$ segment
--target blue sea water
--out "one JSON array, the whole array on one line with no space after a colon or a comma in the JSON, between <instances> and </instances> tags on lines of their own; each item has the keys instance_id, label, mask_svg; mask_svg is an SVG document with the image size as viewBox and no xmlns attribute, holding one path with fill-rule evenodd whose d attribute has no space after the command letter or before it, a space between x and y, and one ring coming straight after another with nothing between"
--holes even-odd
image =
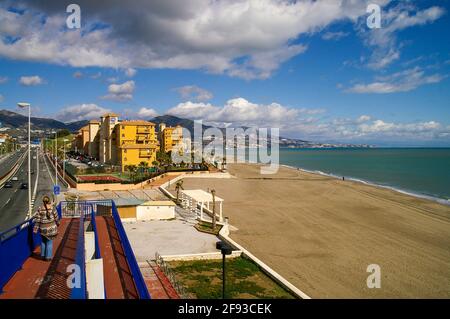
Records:
<instances>
[{"instance_id":1,"label":"blue sea water","mask_svg":"<svg viewBox=\"0 0 450 319\"><path fill-rule=\"evenodd\" d=\"M280 164L301 168L306 170L320 172L341 177L351 178L399 190L418 195L424 195L446 201L450 199L450 148L383 148L361 149L298 149L280 148Z\"/></svg>"}]
</instances>

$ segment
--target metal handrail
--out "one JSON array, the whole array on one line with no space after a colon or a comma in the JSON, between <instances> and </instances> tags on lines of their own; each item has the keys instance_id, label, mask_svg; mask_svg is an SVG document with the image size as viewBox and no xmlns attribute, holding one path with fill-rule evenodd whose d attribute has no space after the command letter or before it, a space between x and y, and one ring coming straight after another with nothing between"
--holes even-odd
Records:
<instances>
[{"instance_id":1,"label":"metal handrail","mask_svg":"<svg viewBox=\"0 0 450 319\"><path fill-rule=\"evenodd\" d=\"M172 286L176 291L180 298L184 299L188 299L189 295L184 287L179 282L176 278L172 270L167 264L160 254L157 251L155 254L155 261L157 265L163 272L168 279Z\"/></svg>"},{"instance_id":2,"label":"metal handrail","mask_svg":"<svg viewBox=\"0 0 450 319\"><path fill-rule=\"evenodd\" d=\"M34 216L30 218L17 225L10 228L0 233L0 243L6 240L18 232L25 227L26 227L25 224L27 224L31 222L35 219L35 216ZM14 230L16 231L12 234L8 236L5 235L13 231Z\"/></svg>"},{"instance_id":3,"label":"metal handrail","mask_svg":"<svg viewBox=\"0 0 450 319\"><path fill-rule=\"evenodd\" d=\"M125 257L127 261L133 278L135 283L138 294L141 299L151 299L150 295L141 272L130 244L127 237L115 204L114 201L111 201L112 207L112 216L114 221L116 225L117 231L121 241L124 251Z\"/></svg>"},{"instance_id":4,"label":"metal handrail","mask_svg":"<svg viewBox=\"0 0 450 319\"><path fill-rule=\"evenodd\" d=\"M91 205L92 209L91 216L91 220L92 228L94 233L95 249L95 259L100 259L101 257L100 249L99 244L97 228L96 221L96 213L94 209L92 203Z\"/></svg>"},{"instance_id":5,"label":"metal handrail","mask_svg":"<svg viewBox=\"0 0 450 319\"><path fill-rule=\"evenodd\" d=\"M78 241L77 242L76 254L75 263L79 266L80 270L79 277L80 275L80 283L79 287L76 286L72 288L70 299L87 299L86 282L85 256L84 230L84 214L82 214L79 219Z\"/></svg>"}]
</instances>

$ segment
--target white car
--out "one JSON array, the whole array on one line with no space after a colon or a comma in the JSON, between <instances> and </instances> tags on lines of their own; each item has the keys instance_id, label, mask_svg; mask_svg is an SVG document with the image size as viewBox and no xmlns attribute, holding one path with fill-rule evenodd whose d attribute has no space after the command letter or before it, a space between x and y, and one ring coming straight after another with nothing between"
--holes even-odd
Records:
<instances>
[{"instance_id":1,"label":"white car","mask_svg":"<svg viewBox=\"0 0 450 319\"><path fill-rule=\"evenodd\" d=\"M16 176L14 176L14 178L13 176L11 180L14 181L18 181L18 177Z\"/></svg>"}]
</instances>

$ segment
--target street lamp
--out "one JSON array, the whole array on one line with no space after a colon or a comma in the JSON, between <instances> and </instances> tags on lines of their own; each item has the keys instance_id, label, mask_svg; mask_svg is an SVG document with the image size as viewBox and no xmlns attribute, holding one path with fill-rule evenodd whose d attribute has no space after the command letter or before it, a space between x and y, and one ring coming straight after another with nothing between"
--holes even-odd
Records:
<instances>
[{"instance_id":1,"label":"street lamp","mask_svg":"<svg viewBox=\"0 0 450 319\"><path fill-rule=\"evenodd\" d=\"M66 159L65 146L66 142L70 141L67 139L63 139L63 157L64 155L63 164L63 180L65 180L65 165Z\"/></svg>"},{"instance_id":2,"label":"street lamp","mask_svg":"<svg viewBox=\"0 0 450 319\"><path fill-rule=\"evenodd\" d=\"M51 132L55 134L55 183L56 187L58 185L57 168L57 131L55 130L56 131Z\"/></svg>"},{"instance_id":3,"label":"street lamp","mask_svg":"<svg viewBox=\"0 0 450 319\"><path fill-rule=\"evenodd\" d=\"M31 104L22 102L17 104L20 108L28 108L28 218L30 218L32 214L31 201Z\"/></svg>"},{"instance_id":4,"label":"street lamp","mask_svg":"<svg viewBox=\"0 0 450 319\"><path fill-rule=\"evenodd\" d=\"M226 280L225 271L225 256L227 255L231 255L231 254L233 250L231 246L225 242L221 241L217 242L216 243L216 249L221 250L222 256L222 299L225 299L225 289L226 283L225 278Z\"/></svg>"}]
</instances>

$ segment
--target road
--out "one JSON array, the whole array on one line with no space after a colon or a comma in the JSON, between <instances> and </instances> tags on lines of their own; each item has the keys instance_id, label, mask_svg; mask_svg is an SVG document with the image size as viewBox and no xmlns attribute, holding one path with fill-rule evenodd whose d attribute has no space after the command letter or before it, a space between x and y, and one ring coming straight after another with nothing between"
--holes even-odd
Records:
<instances>
[{"instance_id":1,"label":"road","mask_svg":"<svg viewBox=\"0 0 450 319\"><path fill-rule=\"evenodd\" d=\"M17 161L23 153L25 151L21 150L19 151L17 151L12 154L8 156L6 156L1 159L0 160L0 177L5 175L5 174L9 172L9 171L12 167Z\"/></svg>"},{"instance_id":2,"label":"road","mask_svg":"<svg viewBox=\"0 0 450 319\"><path fill-rule=\"evenodd\" d=\"M26 157L16 174L18 181L13 182L13 188L0 188L0 232L8 229L24 221L26 217L28 209L28 191L20 188L21 182L27 182L27 157ZM50 174L51 167L45 160L41 152L37 152L37 150L32 150L32 156L37 156L36 160L32 158L31 163L31 167L34 172L31 176L31 184L30 186L33 194L37 176L38 178L37 189L35 203L33 210L34 211L42 204L42 196L47 195L51 196L53 189L53 180L54 176ZM39 175L38 172L37 165L39 160Z\"/></svg>"}]
</instances>

